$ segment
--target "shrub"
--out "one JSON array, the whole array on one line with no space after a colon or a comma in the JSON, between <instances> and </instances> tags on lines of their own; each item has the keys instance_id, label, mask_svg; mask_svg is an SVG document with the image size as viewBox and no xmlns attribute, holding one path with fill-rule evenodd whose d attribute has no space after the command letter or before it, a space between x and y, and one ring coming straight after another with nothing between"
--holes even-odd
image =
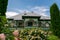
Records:
<instances>
[{"instance_id":1,"label":"shrub","mask_svg":"<svg viewBox=\"0 0 60 40\"><path fill-rule=\"evenodd\" d=\"M6 13L7 6L8 2L8 0L0 0L0 32L1 34L5 27L4 25L7 23L5 12Z\"/></svg>"},{"instance_id":2,"label":"shrub","mask_svg":"<svg viewBox=\"0 0 60 40\"><path fill-rule=\"evenodd\" d=\"M55 36L53 35L49 35L48 38L48 40L60 40Z\"/></svg>"},{"instance_id":3,"label":"shrub","mask_svg":"<svg viewBox=\"0 0 60 40\"><path fill-rule=\"evenodd\" d=\"M51 19L51 29L56 36L60 37L60 16L59 9L56 3L55 3L50 7L50 11Z\"/></svg>"}]
</instances>

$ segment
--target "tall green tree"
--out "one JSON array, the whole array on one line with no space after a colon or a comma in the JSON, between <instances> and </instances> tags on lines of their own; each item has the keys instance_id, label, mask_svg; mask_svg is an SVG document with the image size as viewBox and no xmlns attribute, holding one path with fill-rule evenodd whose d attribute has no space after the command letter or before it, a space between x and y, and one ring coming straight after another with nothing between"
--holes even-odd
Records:
<instances>
[{"instance_id":1,"label":"tall green tree","mask_svg":"<svg viewBox=\"0 0 60 40\"><path fill-rule=\"evenodd\" d=\"M6 22L7 22L5 13L6 13L8 2L8 0L0 0L0 33L1 33L3 29Z\"/></svg>"},{"instance_id":2,"label":"tall green tree","mask_svg":"<svg viewBox=\"0 0 60 40\"><path fill-rule=\"evenodd\" d=\"M51 29L56 36L60 37L60 18L59 13L59 9L56 3L55 3L50 7L50 11L51 21Z\"/></svg>"},{"instance_id":3,"label":"tall green tree","mask_svg":"<svg viewBox=\"0 0 60 40\"><path fill-rule=\"evenodd\" d=\"M0 13L1 16L5 16L5 13L7 8L8 0L0 0L0 11L1 15Z\"/></svg>"}]
</instances>

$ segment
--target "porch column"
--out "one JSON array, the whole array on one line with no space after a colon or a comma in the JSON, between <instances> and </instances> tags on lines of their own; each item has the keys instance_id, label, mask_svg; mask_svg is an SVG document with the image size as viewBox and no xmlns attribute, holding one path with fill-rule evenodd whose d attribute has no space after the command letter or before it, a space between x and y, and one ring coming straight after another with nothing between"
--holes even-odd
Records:
<instances>
[{"instance_id":1,"label":"porch column","mask_svg":"<svg viewBox=\"0 0 60 40\"><path fill-rule=\"evenodd\" d=\"M38 26L38 20L37 22L37 28Z\"/></svg>"},{"instance_id":2,"label":"porch column","mask_svg":"<svg viewBox=\"0 0 60 40\"><path fill-rule=\"evenodd\" d=\"M26 27L26 21L24 19L24 27Z\"/></svg>"}]
</instances>

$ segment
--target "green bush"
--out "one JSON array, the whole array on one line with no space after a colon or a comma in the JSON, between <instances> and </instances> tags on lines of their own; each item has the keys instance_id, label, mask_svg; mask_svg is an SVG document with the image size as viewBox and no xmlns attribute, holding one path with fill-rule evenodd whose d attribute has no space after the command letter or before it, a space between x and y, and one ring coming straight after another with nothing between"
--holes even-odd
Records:
<instances>
[{"instance_id":1,"label":"green bush","mask_svg":"<svg viewBox=\"0 0 60 40\"><path fill-rule=\"evenodd\" d=\"M60 40L55 36L53 35L49 35L48 38L48 40Z\"/></svg>"},{"instance_id":2,"label":"green bush","mask_svg":"<svg viewBox=\"0 0 60 40\"><path fill-rule=\"evenodd\" d=\"M7 9L8 1L9 0L0 0L0 33L2 33L3 29L4 31L5 25L7 22L6 15L5 14ZM3 33L4 33L4 32L3 31Z\"/></svg>"}]
</instances>

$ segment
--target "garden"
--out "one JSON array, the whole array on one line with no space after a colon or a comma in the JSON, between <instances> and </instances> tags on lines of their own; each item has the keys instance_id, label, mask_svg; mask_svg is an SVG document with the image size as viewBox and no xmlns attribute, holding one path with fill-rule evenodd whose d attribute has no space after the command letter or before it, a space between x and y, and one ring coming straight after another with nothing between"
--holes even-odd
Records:
<instances>
[{"instance_id":1,"label":"garden","mask_svg":"<svg viewBox=\"0 0 60 40\"><path fill-rule=\"evenodd\" d=\"M18 36L21 40L59 40L58 37L53 35L53 33L51 31L42 30L41 28L23 28L23 29L18 30L18 32L15 32L15 35L12 33L17 30L9 30L9 29L3 30L6 31L4 33L6 35L6 38L5 38L6 40L14 40L14 37L16 37L17 36L16 34L18 33ZM16 35L16 36L15 36Z\"/></svg>"},{"instance_id":2,"label":"garden","mask_svg":"<svg viewBox=\"0 0 60 40\"><path fill-rule=\"evenodd\" d=\"M40 28L23 28L19 30L11 30L10 31L9 26L6 26L7 22L6 15L5 15L8 3L8 0L0 0L0 40L60 40L59 37L60 39L60 11L56 3L53 4L50 8L51 22L50 29L48 30L43 30ZM2 5L3 4L5 5Z\"/></svg>"}]
</instances>

